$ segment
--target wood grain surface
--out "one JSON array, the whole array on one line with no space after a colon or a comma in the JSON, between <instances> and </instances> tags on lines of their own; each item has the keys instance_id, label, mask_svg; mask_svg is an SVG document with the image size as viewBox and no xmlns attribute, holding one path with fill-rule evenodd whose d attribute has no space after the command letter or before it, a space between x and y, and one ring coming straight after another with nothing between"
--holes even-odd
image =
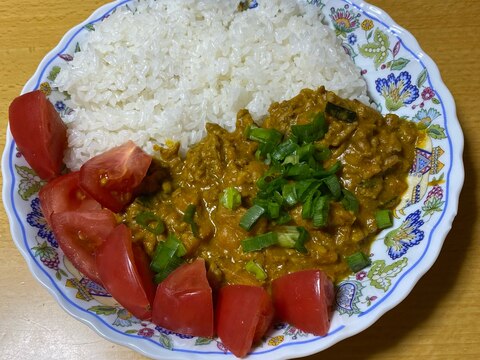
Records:
<instances>
[{"instance_id":1,"label":"wood grain surface","mask_svg":"<svg viewBox=\"0 0 480 360\"><path fill-rule=\"evenodd\" d=\"M370 3L383 9L399 24L414 35L422 48L438 65L443 79L455 98L459 119L465 135L464 159L466 176L458 214L440 255L434 266L419 282L406 300L383 316L372 326L360 334L339 343L325 351L307 358L311 360L330 359L393 359L480 359L480 248L479 244L480 224L478 217L480 138L479 94L480 90L480 42L479 33L480 1L476 0L371 0ZM32 278L24 260L12 242L7 217L2 206L0 219L0 359L120 359L143 359L144 357L127 348L106 341L92 330L63 311L50 294ZM74 1L60 0L0 0L0 146L4 148L9 104L20 91L46 53L54 47L66 31L86 18L105 1L91 0Z\"/></svg>"}]
</instances>

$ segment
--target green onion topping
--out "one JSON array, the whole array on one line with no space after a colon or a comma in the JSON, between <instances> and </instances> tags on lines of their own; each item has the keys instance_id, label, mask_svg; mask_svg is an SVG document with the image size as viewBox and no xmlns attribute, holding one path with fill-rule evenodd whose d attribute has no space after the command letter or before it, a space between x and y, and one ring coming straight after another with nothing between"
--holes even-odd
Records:
<instances>
[{"instance_id":1,"label":"green onion topping","mask_svg":"<svg viewBox=\"0 0 480 360\"><path fill-rule=\"evenodd\" d=\"M337 176L335 175L330 175L324 179L324 182L327 186L333 197L336 199L340 198L341 194L341 185L339 180Z\"/></svg>"},{"instance_id":2,"label":"green onion topping","mask_svg":"<svg viewBox=\"0 0 480 360\"><path fill-rule=\"evenodd\" d=\"M155 277L155 281L159 280L158 282L162 281L163 279L167 277L169 273L182 264L184 261L181 257L186 254L186 250L184 246L176 236L170 234L165 241L158 244L155 250L152 260L150 264L150 268L157 274Z\"/></svg>"},{"instance_id":3,"label":"green onion topping","mask_svg":"<svg viewBox=\"0 0 480 360\"><path fill-rule=\"evenodd\" d=\"M352 255L348 256L346 259L348 265L351 270L355 273L371 265L371 260L367 255L362 252L357 252Z\"/></svg>"},{"instance_id":4,"label":"green onion topping","mask_svg":"<svg viewBox=\"0 0 480 360\"><path fill-rule=\"evenodd\" d=\"M308 239L309 235L307 231L304 227L286 226L278 233L278 244L282 247L289 248L293 248L302 253L306 253L308 252L304 245Z\"/></svg>"},{"instance_id":5,"label":"green onion topping","mask_svg":"<svg viewBox=\"0 0 480 360\"><path fill-rule=\"evenodd\" d=\"M298 143L303 144L310 143L318 140L324 137L328 129L328 125L322 112L315 115L315 116L312 122L307 124L301 125L291 125L291 131L295 139L297 139Z\"/></svg>"},{"instance_id":6,"label":"green onion topping","mask_svg":"<svg viewBox=\"0 0 480 360\"><path fill-rule=\"evenodd\" d=\"M247 137L251 140L257 141L259 143L258 152L258 156L265 156L273 151L275 147L279 144L283 136L278 130L274 129L261 128L253 126L250 126L247 131Z\"/></svg>"},{"instance_id":7,"label":"green onion topping","mask_svg":"<svg viewBox=\"0 0 480 360\"><path fill-rule=\"evenodd\" d=\"M359 210L359 203L355 195L346 189L342 189L343 198L342 198L341 202L345 209L349 211L351 211L355 214L357 214Z\"/></svg>"},{"instance_id":8,"label":"green onion topping","mask_svg":"<svg viewBox=\"0 0 480 360\"><path fill-rule=\"evenodd\" d=\"M292 248L302 253L306 253L308 252L304 245L310 236L304 227L285 226L280 228L279 228L277 232L270 232L248 238L242 241L242 248L244 252L249 252L258 251L276 245L286 248Z\"/></svg>"},{"instance_id":9,"label":"green onion topping","mask_svg":"<svg viewBox=\"0 0 480 360\"><path fill-rule=\"evenodd\" d=\"M230 210L234 210L240 206L241 202L241 195L239 191L235 188L231 187L229 187L223 190L220 200L221 204L226 208Z\"/></svg>"},{"instance_id":10,"label":"green onion topping","mask_svg":"<svg viewBox=\"0 0 480 360\"><path fill-rule=\"evenodd\" d=\"M269 232L267 233L248 238L242 241L242 248L244 252L258 251L271 246L278 244L278 237L277 233L273 232Z\"/></svg>"},{"instance_id":11,"label":"green onion topping","mask_svg":"<svg viewBox=\"0 0 480 360\"><path fill-rule=\"evenodd\" d=\"M299 147L300 146L290 139L289 139L284 142L278 145L274 150L272 154L272 158L274 161L281 162L286 161L286 157L292 156Z\"/></svg>"},{"instance_id":12,"label":"green onion topping","mask_svg":"<svg viewBox=\"0 0 480 360\"><path fill-rule=\"evenodd\" d=\"M145 229L150 232L156 235L160 235L164 232L165 228L164 224L160 218L150 211L146 211L141 213L140 213L135 216L135 221Z\"/></svg>"},{"instance_id":13,"label":"green onion topping","mask_svg":"<svg viewBox=\"0 0 480 360\"><path fill-rule=\"evenodd\" d=\"M316 227L324 227L326 226L328 221L329 207L329 200L328 196L320 196L315 199L315 200L313 204L313 226Z\"/></svg>"},{"instance_id":14,"label":"green onion topping","mask_svg":"<svg viewBox=\"0 0 480 360\"><path fill-rule=\"evenodd\" d=\"M282 188L282 194L283 198L288 205L289 206L294 206L297 202L297 197L295 185L293 182L289 182L291 183L284 184Z\"/></svg>"},{"instance_id":15,"label":"green onion topping","mask_svg":"<svg viewBox=\"0 0 480 360\"><path fill-rule=\"evenodd\" d=\"M183 221L187 223L191 226L191 231L196 238L199 234L198 225L195 223L194 218L196 211L196 206L192 204L189 204L184 212Z\"/></svg>"},{"instance_id":16,"label":"green onion topping","mask_svg":"<svg viewBox=\"0 0 480 360\"><path fill-rule=\"evenodd\" d=\"M265 208L264 208L259 205L255 204L250 208L247 211L242 217L240 220L240 226L244 229L248 231L249 231L265 212Z\"/></svg>"},{"instance_id":17,"label":"green onion topping","mask_svg":"<svg viewBox=\"0 0 480 360\"><path fill-rule=\"evenodd\" d=\"M182 258L176 257L172 257L169 261L164 268L162 268L159 272L155 274L154 279L154 284L158 284L167 278L170 273L180 266L185 262Z\"/></svg>"},{"instance_id":18,"label":"green onion topping","mask_svg":"<svg viewBox=\"0 0 480 360\"><path fill-rule=\"evenodd\" d=\"M337 161L328 167L324 167L323 162L330 158L332 152L327 148L321 146L319 142L325 135L328 130L328 124L323 113L317 113L309 124L292 125L290 135L282 141L281 133L275 130L259 128L254 125L248 128L246 135L249 139L259 142L258 156L264 158L269 167L265 174L257 180L258 193L253 201L254 206L250 208L241 220L241 227L249 231L258 219L262 216L278 225L287 224L291 221L290 211L293 206L301 206L302 218L312 220L314 227L324 227L328 225L329 210L331 201L340 201L347 210L358 213L358 202L355 196L343 188L337 173L342 169L341 161ZM340 111L334 107L328 107Z\"/></svg>"},{"instance_id":19,"label":"green onion topping","mask_svg":"<svg viewBox=\"0 0 480 360\"><path fill-rule=\"evenodd\" d=\"M393 220L392 211L390 210L384 209L386 210L379 210L375 213L375 217L378 229L383 229L388 228L393 226Z\"/></svg>"},{"instance_id":20,"label":"green onion topping","mask_svg":"<svg viewBox=\"0 0 480 360\"><path fill-rule=\"evenodd\" d=\"M268 214L271 219L276 219L280 217L280 211L281 207L279 203L275 202L271 201L273 202L268 202L267 206Z\"/></svg>"},{"instance_id":21,"label":"green onion topping","mask_svg":"<svg viewBox=\"0 0 480 360\"><path fill-rule=\"evenodd\" d=\"M248 272L254 275L257 280L262 281L266 280L267 276L266 272L264 270L259 264L252 260L251 260L246 264L245 268Z\"/></svg>"}]
</instances>

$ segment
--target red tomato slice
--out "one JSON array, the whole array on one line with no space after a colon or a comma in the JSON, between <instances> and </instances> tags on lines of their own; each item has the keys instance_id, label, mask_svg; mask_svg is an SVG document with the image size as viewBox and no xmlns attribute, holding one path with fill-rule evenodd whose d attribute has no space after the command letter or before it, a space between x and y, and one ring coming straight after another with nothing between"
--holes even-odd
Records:
<instances>
[{"instance_id":1,"label":"red tomato slice","mask_svg":"<svg viewBox=\"0 0 480 360\"><path fill-rule=\"evenodd\" d=\"M105 289L127 310L136 317L142 320L146 320L150 319L152 314L150 301L142 283L142 279L136 265L132 245L132 236L131 231L125 224L120 224L111 232L104 243L100 245L96 251L96 266Z\"/></svg>"},{"instance_id":2,"label":"red tomato slice","mask_svg":"<svg viewBox=\"0 0 480 360\"><path fill-rule=\"evenodd\" d=\"M101 210L101 205L84 191L84 190L79 187L79 171L63 175L52 180L42 187L39 193L40 204L43 213L48 224L52 227L51 220L51 214L67 211Z\"/></svg>"},{"instance_id":3,"label":"red tomato slice","mask_svg":"<svg viewBox=\"0 0 480 360\"><path fill-rule=\"evenodd\" d=\"M87 161L80 169L80 186L103 206L115 212L119 212L133 199L133 193L145 176L152 160L151 156L145 153L142 149L135 145L132 141L128 142L120 146L114 148Z\"/></svg>"},{"instance_id":4,"label":"red tomato slice","mask_svg":"<svg viewBox=\"0 0 480 360\"><path fill-rule=\"evenodd\" d=\"M73 211L54 213L51 216L52 227L54 235L65 255L79 271L92 280L100 284L102 284L95 262L95 250L105 241L107 237L116 225L115 215L110 211L105 210Z\"/></svg>"},{"instance_id":5,"label":"red tomato slice","mask_svg":"<svg viewBox=\"0 0 480 360\"><path fill-rule=\"evenodd\" d=\"M134 261L140 277L142 285L151 304L153 305L156 291L156 286L153 280L154 278L154 274L150 267L150 259L146 253L141 245L133 244L132 249L133 249Z\"/></svg>"},{"instance_id":6,"label":"red tomato slice","mask_svg":"<svg viewBox=\"0 0 480 360\"><path fill-rule=\"evenodd\" d=\"M223 343L236 357L245 357L254 344L262 338L270 326L273 318L274 312L271 299L267 292L262 287L243 285L228 285L220 289L218 295L216 311L216 321L217 333Z\"/></svg>"},{"instance_id":7,"label":"red tomato slice","mask_svg":"<svg viewBox=\"0 0 480 360\"><path fill-rule=\"evenodd\" d=\"M43 92L37 90L20 96L13 100L9 108L9 123L11 132L18 148L29 164L41 179L49 180L57 176L61 173L63 166L63 158L64 152L67 146L67 128L52 104L48 100Z\"/></svg>"},{"instance_id":8,"label":"red tomato slice","mask_svg":"<svg viewBox=\"0 0 480 360\"><path fill-rule=\"evenodd\" d=\"M334 298L334 291L333 284L323 271L317 270L305 270L286 275L276 279L272 283L272 294L275 311L278 317L301 330L308 333L323 336L328 332L330 325L330 319L332 311L332 306Z\"/></svg>"},{"instance_id":9,"label":"red tomato slice","mask_svg":"<svg viewBox=\"0 0 480 360\"><path fill-rule=\"evenodd\" d=\"M153 315L152 320L156 324L176 332L187 335L206 337L213 337L214 331L212 291L207 279L206 272L205 263L203 259L198 259L190 264L184 264L172 272L157 288L153 310Z\"/></svg>"}]
</instances>

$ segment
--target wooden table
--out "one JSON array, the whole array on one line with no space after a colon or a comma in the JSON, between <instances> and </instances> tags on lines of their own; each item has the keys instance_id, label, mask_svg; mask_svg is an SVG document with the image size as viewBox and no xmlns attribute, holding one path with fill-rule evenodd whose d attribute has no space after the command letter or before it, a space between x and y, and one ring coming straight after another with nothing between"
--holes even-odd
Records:
<instances>
[{"instance_id":1,"label":"wooden table","mask_svg":"<svg viewBox=\"0 0 480 360\"><path fill-rule=\"evenodd\" d=\"M480 138L480 114L478 97L480 90L480 43L479 30L480 0L456 0L370 0L385 11L399 24L413 33L424 51L431 56L438 65L444 81L455 98L458 116L464 131L466 144L464 156L466 177L458 215L438 260L431 270L421 280L406 300L361 334L343 341L310 359L480 359L480 246L476 235L480 233L480 221L478 217ZM7 219L2 206L0 220L0 359L140 359L144 357L129 349L106 341L89 328L66 314L47 291L34 280L20 254L12 242ZM21 89L46 53L55 46L66 31L83 20L105 1L93 0L74 1L34 0L0 0L0 73L0 119L1 123L0 140L2 149L5 142L8 105Z\"/></svg>"}]
</instances>

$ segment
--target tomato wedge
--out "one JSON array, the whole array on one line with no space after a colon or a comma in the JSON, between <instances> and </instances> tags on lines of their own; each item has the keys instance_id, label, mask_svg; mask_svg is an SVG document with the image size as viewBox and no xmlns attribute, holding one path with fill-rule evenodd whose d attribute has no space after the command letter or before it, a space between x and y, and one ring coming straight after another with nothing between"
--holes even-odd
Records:
<instances>
[{"instance_id":1,"label":"tomato wedge","mask_svg":"<svg viewBox=\"0 0 480 360\"><path fill-rule=\"evenodd\" d=\"M43 92L38 90L21 95L13 100L9 108L9 123L11 132L18 148L29 164L41 179L49 180L57 176L61 173L63 166L63 155L67 145L67 128L52 104L48 100Z\"/></svg>"},{"instance_id":2,"label":"tomato wedge","mask_svg":"<svg viewBox=\"0 0 480 360\"><path fill-rule=\"evenodd\" d=\"M329 331L334 295L334 291L333 284L323 271L317 270L305 270L285 275L272 281L272 294L274 306L277 315L281 320L285 321L303 331L317 335L324 336Z\"/></svg>"},{"instance_id":3,"label":"tomato wedge","mask_svg":"<svg viewBox=\"0 0 480 360\"><path fill-rule=\"evenodd\" d=\"M151 156L145 153L142 149L135 145L132 141L129 141L122 145L111 149L101 154L94 157L83 164L80 170L80 186L103 206L115 212L120 212L133 198L133 193L145 176L152 160Z\"/></svg>"},{"instance_id":4,"label":"tomato wedge","mask_svg":"<svg viewBox=\"0 0 480 360\"><path fill-rule=\"evenodd\" d=\"M152 319L154 323L168 329L182 334L203 337L213 337L214 331L212 291L207 279L205 264L204 260L199 258L190 264L184 264L173 271L157 288L153 310L153 315Z\"/></svg>"},{"instance_id":5,"label":"tomato wedge","mask_svg":"<svg viewBox=\"0 0 480 360\"><path fill-rule=\"evenodd\" d=\"M43 213L48 224L52 227L51 220L51 214L67 211L101 210L101 205L84 191L79 185L79 171L60 176L52 180L42 187L39 193L40 204Z\"/></svg>"},{"instance_id":6,"label":"tomato wedge","mask_svg":"<svg viewBox=\"0 0 480 360\"><path fill-rule=\"evenodd\" d=\"M96 251L96 266L105 289L127 310L136 317L142 320L146 320L150 319L152 314L150 301L147 293L144 288L141 277L136 265L133 251L131 230L125 224L120 224L110 233L105 242L98 247Z\"/></svg>"},{"instance_id":7,"label":"tomato wedge","mask_svg":"<svg viewBox=\"0 0 480 360\"><path fill-rule=\"evenodd\" d=\"M115 215L110 210L90 210L88 211L70 211L55 213L51 214L51 222L54 235L65 255L79 271L92 280L100 284L102 284L95 262L95 250L105 241L107 237L116 225Z\"/></svg>"},{"instance_id":8,"label":"tomato wedge","mask_svg":"<svg viewBox=\"0 0 480 360\"><path fill-rule=\"evenodd\" d=\"M216 321L217 333L223 343L236 357L245 357L253 345L262 338L270 326L274 315L274 311L271 299L267 292L262 287L243 285L228 285L219 289L216 311Z\"/></svg>"},{"instance_id":9,"label":"tomato wedge","mask_svg":"<svg viewBox=\"0 0 480 360\"><path fill-rule=\"evenodd\" d=\"M156 291L156 286L153 280L154 278L154 274L150 267L150 260L147 254L144 250L142 245L138 244L133 244L132 246L135 264L141 280L142 285L151 304L153 304Z\"/></svg>"}]
</instances>

